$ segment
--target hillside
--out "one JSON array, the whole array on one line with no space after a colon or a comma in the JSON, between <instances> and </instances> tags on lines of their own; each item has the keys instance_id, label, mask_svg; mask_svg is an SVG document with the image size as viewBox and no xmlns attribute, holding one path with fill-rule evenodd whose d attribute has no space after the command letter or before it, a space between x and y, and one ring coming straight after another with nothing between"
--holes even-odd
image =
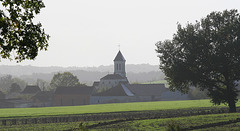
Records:
<instances>
[{"instance_id":1,"label":"hillside","mask_svg":"<svg viewBox=\"0 0 240 131\"><path fill-rule=\"evenodd\" d=\"M18 77L24 80L29 83L36 83L37 79L41 79L45 81L50 82L54 74L58 72L62 72L67 71L71 72L78 77L81 83L85 83L89 85L90 85L95 81L97 81L102 77L108 74L113 73L113 65L106 66L92 67L43 67L29 66L31 65L25 66L18 66L20 65L14 66L0 65L0 75L4 75L8 74L13 76L14 77ZM157 65L152 65L146 64L132 65L126 65L127 76L130 82L138 82L138 83L155 81L158 80L162 80L164 77L163 73L159 70Z\"/></svg>"}]
</instances>

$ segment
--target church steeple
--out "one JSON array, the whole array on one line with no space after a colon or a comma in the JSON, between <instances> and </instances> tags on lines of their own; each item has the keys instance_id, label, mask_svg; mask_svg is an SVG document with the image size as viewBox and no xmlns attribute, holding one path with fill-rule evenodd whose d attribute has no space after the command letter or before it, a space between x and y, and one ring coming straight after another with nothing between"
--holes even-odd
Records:
<instances>
[{"instance_id":1,"label":"church steeple","mask_svg":"<svg viewBox=\"0 0 240 131\"><path fill-rule=\"evenodd\" d=\"M118 74L122 76L122 77L126 77L125 67L125 63L126 61L122 54L120 50L119 51L117 55L114 60L114 74Z\"/></svg>"}]
</instances>

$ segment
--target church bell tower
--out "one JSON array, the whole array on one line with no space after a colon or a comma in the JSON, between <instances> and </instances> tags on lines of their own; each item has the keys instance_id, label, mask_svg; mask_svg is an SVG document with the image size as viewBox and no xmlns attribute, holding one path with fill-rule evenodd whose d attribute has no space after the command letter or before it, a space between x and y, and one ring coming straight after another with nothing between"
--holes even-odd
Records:
<instances>
[{"instance_id":1,"label":"church bell tower","mask_svg":"<svg viewBox=\"0 0 240 131\"><path fill-rule=\"evenodd\" d=\"M118 74L122 76L122 77L126 77L125 67L125 63L126 61L122 54L120 50L119 51L117 55L114 60L114 74Z\"/></svg>"}]
</instances>

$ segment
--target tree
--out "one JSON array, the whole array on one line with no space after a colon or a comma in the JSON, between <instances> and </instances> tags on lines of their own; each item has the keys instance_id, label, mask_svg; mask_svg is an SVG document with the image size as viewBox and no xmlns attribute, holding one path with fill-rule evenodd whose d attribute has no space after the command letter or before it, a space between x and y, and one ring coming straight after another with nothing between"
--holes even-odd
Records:
<instances>
[{"instance_id":1,"label":"tree","mask_svg":"<svg viewBox=\"0 0 240 131\"><path fill-rule=\"evenodd\" d=\"M10 87L13 82L12 76L10 75L5 75L1 77L0 78L0 87L2 91L7 92L9 87Z\"/></svg>"},{"instance_id":2,"label":"tree","mask_svg":"<svg viewBox=\"0 0 240 131\"><path fill-rule=\"evenodd\" d=\"M45 6L42 0L0 0L0 4L2 5L0 11L0 54L1 58L13 60L11 59L15 59L17 62L21 62L22 60L29 59L34 59L38 54L38 50L47 50L48 44L47 42L49 38L49 35L47 35L42 27L41 23L35 24L34 25L33 20L34 16L40 13L40 9L44 8Z\"/></svg>"},{"instance_id":3,"label":"tree","mask_svg":"<svg viewBox=\"0 0 240 131\"><path fill-rule=\"evenodd\" d=\"M9 88L9 93L20 93L21 91L21 90L20 86L16 83L12 83L10 87Z\"/></svg>"},{"instance_id":4,"label":"tree","mask_svg":"<svg viewBox=\"0 0 240 131\"><path fill-rule=\"evenodd\" d=\"M51 86L51 87L55 88L61 86L70 87L77 86L81 85L78 78L71 73L69 72L65 72L63 73L58 73L54 75L52 79L50 84Z\"/></svg>"},{"instance_id":5,"label":"tree","mask_svg":"<svg viewBox=\"0 0 240 131\"><path fill-rule=\"evenodd\" d=\"M27 84L26 81L23 80L19 78L15 77L12 79L12 82L18 84L20 86L21 90L25 88Z\"/></svg>"},{"instance_id":6,"label":"tree","mask_svg":"<svg viewBox=\"0 0 240 131\"><path fill-rule=\"evenodd\" d=\"M190 86L198 87L201 90L207 90L212 103L220 105L221 103L228 104L229 108L229 112L236 112L237 93L238 91L236 87L240 78L240 17L237 10L233 9L234 10L226 10L222 12L213 12L194 24L190 23L187 23L186 27L182 27L179 23L178 26L177 31L173 36L173 40L164 40L166 41L156 43L158 55L160 62L160 69L162 69L166 76L166 78L172 90L176 89L184 93L188 92Z\"/></svg>"},{"instance_id":7,"label":"tree","mask_svg":"<svg viewBox=\"0 0 240 131\"><path fill-rule=\"evenodd\" d=\"M199 88L190 88L189 92L187 93L190 95L188 95L190 99L194 100L201 99L209 99L209 97L207 95L208 91L207 93L207 90L202 90L204 91L199 90Z\"/></svg>"}]
</instances>

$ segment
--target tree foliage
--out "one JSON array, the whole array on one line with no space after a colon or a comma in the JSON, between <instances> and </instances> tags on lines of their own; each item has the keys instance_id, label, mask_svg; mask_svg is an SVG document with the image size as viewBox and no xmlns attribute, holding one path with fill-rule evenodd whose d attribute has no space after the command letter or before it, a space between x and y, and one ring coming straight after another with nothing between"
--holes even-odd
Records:
<instances>
[{"instance_id":1,"label":"tree foliage","mask_svg":"<svg viewBox=\"0 0 240 131\"><path fill-rule=\"evenodd\" d=\"M10 75L3 75L5 76L1 76L0 79L0 87L2 91L7 92L9 87L10 87L13 82L12 76Z\"/></svg>"},{"instance_id":2,"label":"tree foliage","mask_svg":"<svg viewBox=\"0 0 240 131\"><path fill-rule=\"evenodd\" d=\"M39 14L41 9L45 7L44 3L40 0L0 0L0 8L1 6L0 13L0 52L1 58L13 60L12 59L18 60L16 61L19 62L26 59L33 59L38 55L38 51L41 50L47 50L48 45L47 40L49 39L49 35L47 35L42 27L41 23L35 24L34 25L33 19L35 15Z\"/></svg>"},{"instance_id":3,"label":"tree foliage","mask_svg":"<svg viewBox=\"0 0 240 131\"><path fill-rule=\"evenodd\" d=\"M234 10L226 10L222 12L213 12L194 24L188 22L185 28L178 24L177 32L173 35L173 39L169 40L161 41L156 44L157 48L158 56L160 59L160 67L166 75L166 79L169 83L171 89L177 89L184 93L188 92L190 86L196 86L202 90L206 89L208 91L208 95L214 104L226 103L230 108L230 112L236 112L237 92L239 91L236 89L237 83L240 79L240 17L237 10L233 9Z\"/></svg>"},{"instance_id":4,"label":"tree foliage","mask_svg":"<svg viewBox=\"0 0 240 131\"><path fill-rule=\"evenodd\" d=\"M9 93L20 93L21 91L21 90L20 86L16 83L12 83L10 87L9 88Z\"/></svg>"},{"instance_id":5,"label":"tree foliage","mask_svg":"<svg viewBox=\"0 0 240 131\"><path fill-rule=\"evenodd\" d=\"M63 73L58 73L54 75L52 79L50 84L51 86L51 87L55 88L61 86L68 87L79 86L80 84L79 79L71 73L69 72L65 72Z\"/></svg>"}]
</instances>

